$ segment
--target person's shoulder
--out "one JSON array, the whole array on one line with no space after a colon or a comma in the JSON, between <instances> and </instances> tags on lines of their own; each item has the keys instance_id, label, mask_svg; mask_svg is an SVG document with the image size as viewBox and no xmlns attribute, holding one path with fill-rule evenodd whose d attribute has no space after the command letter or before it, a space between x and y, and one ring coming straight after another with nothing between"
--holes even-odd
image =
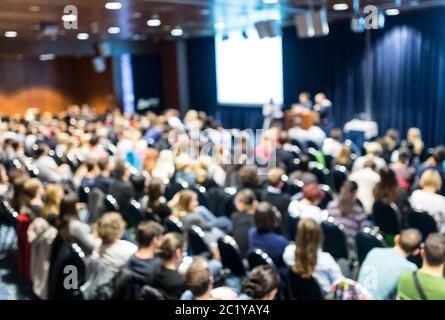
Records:
<instances>
[{"instance_id":1,"label":"person's shoulder","mask_svg":"<svg viewBox=\"0 0 445 320\"><path fill-rule=\"evenodd\" d=\"M119 240L117 243L118 247L122 249L123 250L133 251L136 252L137 250L137 246L133 243L129 241L125 240Z\"/></svg>"}]
</instances>

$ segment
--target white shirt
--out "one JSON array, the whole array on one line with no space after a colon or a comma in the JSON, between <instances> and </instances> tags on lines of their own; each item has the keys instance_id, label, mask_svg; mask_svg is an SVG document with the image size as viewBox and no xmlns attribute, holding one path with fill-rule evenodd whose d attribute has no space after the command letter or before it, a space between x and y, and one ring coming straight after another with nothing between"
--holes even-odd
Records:
<instances>
[{"instance_id":1,"label":"white shirt","mask_svg":"<svg viewBox=\"0 0 445 320\"><path fill-rule=\"evenodd\" d=\"M337 281L344 278L344 277L339 266L335 260L330 254L323 251L319 249L317 253L317 262L314 273L314 278L316 279L325 295L330 291L333 284ZM295 262L295 253L296 247L294 243L290 243L285 249L283 255L283 259L287 266L293 266Z\"/></svg>"},{"instance_id":2,"label":"white shirt","mask_svg":"<svg viewBox=\"0 0 445 320\"><path fill-rule=\"evenodd\" d=\"M306 218L310 218L314 220L318 223L322 223L323 217L322 210L318 207L313 205L302 203L302 202L298 200L294 200L290 202L288 209L289 214L296 216L297 216L302 219Z\"/></svg>"},{"instance_id":3,"label":"white shirt","mask_svg":"<svg viewBox=\"0 0 445 320\"><path fill-rule=\"evenodd\" d=\"M135 254L137 250L137 246L130 242L125 240L119 240L114 243L110 245L106 245L102 244L94 253L102 262L108 266L114 271L119 271L127 262L131 256Z\"/></svg>"},{"instance_id":4,"label":"white shirt","mask_svg":"<svg viewBox=\"0 0 445 320\"><path fill-rule=\"evenodd\" d=\"M380 177L378 173L374 171L370 168L365 168L353 173L349 176L349 180L356 182L358 186L357 197L362 203L366 212L369 214L372 213L372 207L374 203L374 199L373 190L376 184L380 181Z\"/></svg>"},{"instance_id":5,"label":"white shirt","mask_svg":"<svg viewBox=\"0 0 445 320\"><path fill-rule=\"evenodd\" d=\"M343 145L338 141L332 138L327 138L323 143L322 150L323 154L332 156L334 158L338 156L342 149Z\"/></svg>"},{"instance_id":6,"label":"white shirt","mask_svg":"<svg viewBox=\"0 0 445 320\"><path fill-rule=\"evenodd\" d=\"M373 160L374 164L375 163L377 171L382 168L386 166L386 161L383 159L382 158L371 155L366 155L356 159L356 160L354 163L352 171L354 172L359 170L362 169L363 169L364 165L367 160Z\"/></svg>"},{"instance_id":7,"label":"white shirt","mask_svg":"<svg viewBox=\"0 0 445 320\"><path fill-rule=\"evenodd\" d=\"M319 146L321 147L321 146L326 138L326 134L325 133L320 127L316 126L313 126L307 130L307 140L311 141L315 143Z\"/></svg>"},{"instance_id":8,"label":"white shirt","mask_svg":"<svg viewBox=\"0 0 445 320\"><path fill-rule=\"evenodd\" d=\"M417 190L412 193L410 200L411 206L417 209L423 210L427 212L434 217L438 225L439 231L444 234L445 230L445 197L441 195L437 194L430 193L422 190Z\"/></svg>"}]
</instances>

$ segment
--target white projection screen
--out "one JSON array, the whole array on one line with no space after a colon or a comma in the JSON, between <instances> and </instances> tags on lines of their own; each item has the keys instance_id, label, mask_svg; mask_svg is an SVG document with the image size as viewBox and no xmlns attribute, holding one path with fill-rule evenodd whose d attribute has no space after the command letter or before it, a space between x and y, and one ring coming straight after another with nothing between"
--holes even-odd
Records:
<instances>
[{"instance_id":1,"label":"white projection screen","mask_svg":"<svg viewBox=\"0 0 445 320\"><path fill-rule=\"evenodd\" d=\"M216 56L217 88L217 99L219 104L224 105L250 105L254 106L264 104L272 99L277 103L281 104L283 101L283 77L282 54L282 42L281 37L268 38L260 39L255 29L247 31L248 37L246 40L240 32L230 33L228 39L224 40L221 34L215 36Z\"/></svg>"}]
</instances>

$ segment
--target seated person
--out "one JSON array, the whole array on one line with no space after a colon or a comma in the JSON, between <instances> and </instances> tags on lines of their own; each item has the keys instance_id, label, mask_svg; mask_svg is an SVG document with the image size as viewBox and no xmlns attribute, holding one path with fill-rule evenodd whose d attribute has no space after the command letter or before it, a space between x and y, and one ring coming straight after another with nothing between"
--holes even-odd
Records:
<instances>
[{"instance_id":1,"label":"seated person","mask_svg":"<svg viewBox=\"0 0 445 320\"><path fill-rule=\"evenodd\" d=\"M160 259L154 256L155 251L161 240L164 229L161 225L153 221L142 221L137 227L136 234L136 238L138 245L138 251L129 259L128 264L129 269L132 270L137 279L147 284L151 284L153 280L153 273L156 266L161 263Z\"/></svg>"},{"instance_id":2,"label":"seated person","mask_svg":"<svg viewBox=\"0 0 445 320\"><path fill-rule=\"evenodd\" d=\"M303 198L300 200L292 200L289 205L288 211L290 215L302 218L313 218L316 222L321 223L322 219L322 210L317 206L321 202L325 195L323 191L316 183L310 183L303 188Z\"/></svg>"},{"instance_id":3,"label":"seated person","mask_svg":"<svg viewBox=\"0 0 445 320\"><path fill-rule=\"evenodd\" d=\"M243 257L245 257L247 253L248 249L248 233L250 229L253 225L253 217L257 204L255 193L249 189L242 189L236 194L234 202L237 211L232 214L231 218L233 226L233 236L240 250Z\"/></svg>"},{"instance_id":4,"label":"seated person","mask_svg":"<svg viewBox=\"0 0 445 320\"><path fill-rule=\"evenodd\" d=\"M339 266L331 255L321 250L323 236L321 227L314 219L300 219L297 228L295 243L291 243L286 247L283 255L283 259L288 266L292 267L292 271L304 278L314 277L317 281L321 289L325 295L329 292L334 282L344 277Z\"/></svg>"},{"instance_id":5,"label":"seated person","mask_svg":"<svg viewBox=\"0 0 445 320\"><path fill-rule=\"evenodd\" d=\"M99 170L99 174L94 181L94 183L93 187L100 189L103 193L108 194L109 190L112 180L110 176L111 169L110 166L109 157L107 156L99 159L97 163Z\"/></svg>"},{"instance_id":6,"label":"seated person","mask_svg":"<svg viewBox=\"0 0 445 320\"><path fill-rule=\"evenodd\" d=\"M233 300L237 298L237 294L229 288L224 286L223 287L213 288L213 283L214 281L207 262L203 257L196 256L187 269L185 276L186 284L189 290L185 291L180 300Z\"/></svg>"},{"instance_id":7,"label":"seated person","mask_svg":"<svg viewBox=\"0 0 445 320\"><path fill-rule=\"evenodd\" d=\"M310 171L309 164L310 160L308 156L306 155L301 156L301 157L296 170L289 175L289 177L290 181L294 182L296 180L300 180L305 185L312 183L318 183L318 180L316 176Z\"/></svg>"},{"instance_id":8,"label":"seated person","mask_svg":"<svg viewBox=\"0 0 445 320\"><path fill-rule=\"evenodd\" d=\"M277 267L283 266L282 253L283 255L284 250L288 243L287 239L281 235L277 234L275 230L279 225L279 221L278 217L279 213L276 208L269 203L265 202L262 202L258 204L253 217L254 225L249 231L248 238L250 249L260 249L267 253L274 262Z\"/></svg>"},{"instance_id":9,"label":"seated person","mask_svg":"<svg viewBox=\"0 0 445 320\"><path fill-rule=\"evenodd\" d=\"M274 168L268 171L267 180L268 185L266 190L263 190L261 199L274 205L280 212L282 217L286 217L288 212L287 210L290 202L290 198L288 194L283 193L282 189L283 189L285 185L283 177L285 176L284 170L280 168Z\"/></svg>"},{"instance_id":10,"label":"seated person","mask_svg":"<svg viewBox=\"0 0 445 320\"><path fill-rule=\"evenodd\" d=\"M102 241L101 245L95 249L94 254L99 260L109 267L113 271L118 272L127 263L131 256L137 252L137 246L130 242L125 240L121 240L125 230L125 222L120 214L115 212L109 212L111 213L106 213L98 220L97 227L97 232L99 237Z\"/></svg>"},{"instance_id":11,"label":"seated person","mask_svg":"<svg viewBox=\"0 0 445 320\"><path fill-rule=\"evenodd\" d=\"M275 268L267 265L262 265L254 268L248 276L244 278L241 284L241 290L242 294L238 296L238 300L274 300L277 293L280 282L279 276Z\"/></svg>"},{"instance_id":12,"label":"seated person","mask_svg":"<svg viewBox=\"0 0 445 320\"><path fill-rule=\"evenodd\" d=\"M372 160L375 164L378 171L386 165L386 161L382 158L381 157L383 150L382 145L377 142L370 142L366 144L365 143L366 155L360 157L355 160L352 171L354 172L364 168L364 164L369 160Z\"/></svg>"},{"instance_id":13,"label":"seated person","mask_svg":"<svg viewBox=\"0 0 445 320\"><path fill-rule=\"evenodd\" d=\"M185 249L185 243L183 237L177 233L169 233L164 235L158 247L155 252L155 256L162 260L162 263L155 268L153 286L162 292L163 296L168 300L178 300L186 289L186 284L184 276L177 271L178 267L182 262Z\"/></svg>"},{"instance_id":14,"label":"seated person","mask_svg":"<svg viewBox=\"0 0 445 320\"><path fill-rule=\"evenodd\" d=\"M362 264L357 281L370 291L374 298L383 300L388 299L394 299L396 292L397 284L401 274L406 271L416 271L418 266L407 260L408 256L418 249L422 238L418 230L414 229L406 229L394 238L394 247L390 248L375 248L370 251Z\"/></svg>"},{"instance_id":15,"label":"seated person","mask_svg":"<svg viewBox=\"0 0 445 320\"><path fill-rule=\"evenodd\" d=\"M134 191L132 183L129 180L130 175L130 171L127 163L123 162L118 162L115 166L113 173L113 178L109 188L109 194L113 196L116 200L119 206L120 212L126 211L130 202L134 197Z\"/></svg>"},{"instance_id":16,"label":"seated person","mask_svg":"<svg viewBox=\"0 0 445 320\"><path fill-rule=\"evenodd\" d=\"M405 272L400 277L397 294L398 298L405 300L445 300L445 280L443 276L444 272L445 256L445 238L437 232L429 235L425 242L425 246L422 250L423 262L422 267L416 272Z\"/></svg>"}]
</instances>

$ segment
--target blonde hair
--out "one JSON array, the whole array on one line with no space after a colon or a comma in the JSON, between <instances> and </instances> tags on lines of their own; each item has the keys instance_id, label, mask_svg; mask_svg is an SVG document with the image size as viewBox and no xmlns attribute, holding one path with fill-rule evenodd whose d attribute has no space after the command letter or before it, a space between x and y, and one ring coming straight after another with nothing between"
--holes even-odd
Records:
<instances>
[{"instance_id":1,"label":"blonde hair","mask_svg":"<svg viewBox=\"0 0 445 320\"><path fill-rule=\"evenodd\" d=\"M413 127L408 129L407 134L407 141L413 145L415 154L419 155L423 152L424 146L421 135L421 132L419 128L418 128Z\"/></svg>"},{"instance_id":2,"label":"blonde hair","mask_svg":"<svg viewBox=\"0 0 445 320\"><path fill-rule=\"evenodd\" d=\"M442 182L441 177L437 171L429 169L424 172L421 176L420 181L419 183L421 188L428 187L433 187L437 190L436 191L440 189L442 185Z\"/></svg>"},{"instance_id":3,"label":"blonde hair","mask_svg":"<svg viewBox=\"0 0 445 320\"><path fill-rule=\"evenodd\" d=\"M121 238L125 229L126 224L122 217L120 213L116 212L110 212L104 214L98 221L96 228L98 235L102 240L103 244L111 244L115 242Z\"/></svg>"},{"instance_id":4,"label":"blonde hair","mask_svg":"<svg viewBox=\"0 0 445 320\"><path fill-rule=\"evenodd\" d=\"M178 202L175 207L175 209L172 215L178 218L179 218L183 212L184 212L188 213L189 211L190 205L192 201L193 197L196 197L196 193L194 191L187 189L179 191L178 194Z\"/></svg>"},{"instance_id":5,"label":"blonde hair","mask_svg":"<svg viewBox=\"0 0 445 320\"><path fill-rule=\"evenodd\" d=\"M293 271L304 278L310 278L314 273L317 262L317 252L323 241L322 231L320 226L314 219L301 219L297 228L297 234L295 242L296 247L295 256L295 263L292 268Z\"/></svg>"},{"instance_id":6,"label":"blonde hair","mask_svg":"<svg viewBox=\"0 0 445 320\"><path fill-rule=\"evenodd\" d=\"M60 185L54 184L48 184L45 189L44 205L42 209L41 214L42 218L48 219L49 214L59 215L60 211L60 204L63 198L64 194L64 190Z\"/></svg>"}]
</instances>

